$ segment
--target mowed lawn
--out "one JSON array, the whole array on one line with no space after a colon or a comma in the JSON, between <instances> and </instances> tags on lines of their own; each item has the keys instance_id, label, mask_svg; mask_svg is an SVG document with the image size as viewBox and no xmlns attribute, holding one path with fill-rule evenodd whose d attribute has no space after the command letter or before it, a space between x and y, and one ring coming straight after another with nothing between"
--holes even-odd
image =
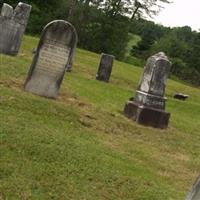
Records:
<instances>
[{"instance_id":1,"label":"mowed lawn","mask_svg":"<svg viewBox=\"0 0 200 200\"><path fill-rule=\"evenodd\" d=\"M123 116L123 109L126 101L133 95L142 72L142 68L115 61L112 76L109 84L97 81L95 79L100 57L101 56L78 48L72 73L67 73L61 88L60 95L57 100L52 100L33 95L22 90L32 59L32 49L37 46L38 39L26 36L23 42L22 49L17 57L12 57L0 55L0 200L72 200L156 200L184 200L187 192L196 178L200 173L200 90L187 84L171 80L167 81L166 96L168 97L167 110L172 113L168 130L162 130L141 126ZM175 92L182 92L191 96L185 103L172 98Z\"/></svg>"}]
</instances>

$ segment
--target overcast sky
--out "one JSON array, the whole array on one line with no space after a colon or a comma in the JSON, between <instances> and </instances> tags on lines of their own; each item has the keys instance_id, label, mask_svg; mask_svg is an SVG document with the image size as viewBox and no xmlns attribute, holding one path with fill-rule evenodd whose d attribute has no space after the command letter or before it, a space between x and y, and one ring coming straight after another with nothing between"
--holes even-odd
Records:
<instances>
[{"instance_id":1,"label":"overcast sky","mask_svg":"<svg viewBox=\"0 0 200 200\"><path fill-rule=\"evenodd\" d=\"M154 17L154 21L157 23L172 27L179 26L183 26L187 25L191 27L192 27L193 30L197 30L197 32L200 28L200 0L172 0L175 2L173 3L164 5L165 7L160 13L158 16Z\"/></svg>"}]
</instances>

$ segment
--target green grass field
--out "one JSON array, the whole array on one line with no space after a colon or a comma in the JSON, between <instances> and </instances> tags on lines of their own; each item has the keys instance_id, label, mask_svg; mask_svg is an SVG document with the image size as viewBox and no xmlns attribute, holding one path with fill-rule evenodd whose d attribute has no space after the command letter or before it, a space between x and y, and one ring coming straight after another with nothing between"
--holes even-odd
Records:
<instances>
[{"instance_id":1,"label":"green grass field","mask_svg":"<svg viewBox=\"0 0 200 200\"><path fill-rule=\"evenodd\" d=\"M140 67L144 65L144 61L141 59L135 57L131 55L131 53L132 47L137 45L137 44L141 39L141 37L137 35L135 35L131 33L129 33L129 41L126 48L125 56L124 60L125 62L133 65L140 66Z\"/></svg>"},{"instance_id":2,"label":"green grass field","mask_svg":"<svg viewBox=\"0 0 200 200\"><path fill-rule=\"evenodd\" d=\"M166 95L168 97L167 110L172 113L168 130L161 130L141 126L123 116L123 109L126 101L133 95L142 72L141 68L116 61L114 65L113 73L109 84L97 81L95 77L99 62L100 56L84 50L77 49L74 67L72 73L67 73L61 88L60 95L57 100L52 100L33 95L23 91L23 85L32 60L31 50L37 45L38 39L25 36L20 54L16 57L0 56L0 200L85 200L184 200L186 193L200 172L200 89L170 79L167 84ZM172 98L174 92L182 92L190 95L189 101L184 102L178 101Z\"/></svg>"}]
</instances>

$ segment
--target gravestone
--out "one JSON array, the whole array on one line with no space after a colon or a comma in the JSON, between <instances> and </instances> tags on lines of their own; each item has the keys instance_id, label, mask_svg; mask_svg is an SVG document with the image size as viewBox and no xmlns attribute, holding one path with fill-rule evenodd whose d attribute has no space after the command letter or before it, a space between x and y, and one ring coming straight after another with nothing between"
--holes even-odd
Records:
<instances>
[{"instance_id":1,"label":"gravestone","mask_svg":"<svg viewBox=\"0 0 200 200\"><path fill-rule=\"evenodd\" d=\"M170 116L170 113L165 112L165 106L166 98L164 97L165 89L165 83L169 73L171 65L168 59L163 52L161 52L149 58L146 65L137 90L136 91L135 98L131 98L126 104L124 110L125 115L129 118L131 118L137 122L137 123L158 128L167 128Z\"/></svg>"},{"instance_id":2,"label":"gravestone","mask_svg":"<svg viewBox=\"0 0 200 200\"><path fill-rule=\"evenodd\" d=\"M32 93L42 96L50 98L57 98L59 92L60 86L64 77L65 72L72 58L74 50L77 40L77 36L75 28L69 23L65 21L61 20L57 20L50 23L44 28L37 48L35 53L25 85L25 90Z\"/></svg>"},{"instance_id":3,"label":"gravestone","mask_svg":"<svg viewBox=\"0 0 200 200\"><path fill-rule=\"evenodd\" d=\"M200 200L200 177L199 177L194 184L191 189L187 197L186 196L186 200Z\"/></svg>"},{"instance_id":4,"label":"gravestone","mask_svg":"<svg viewBox=\"0 0 200 200\"><path fill-rule=\"evenodd\" d=\"M102 81L109 82L110 77L112 70L114 59L115 57L111 55L106 54L102 54L101 57L101 59L98 71L96 77L96 79Z\"/></svg>"},{"instance_id":5,"label":"gravestone","mask_svg":"<svg viewBox=\"0 0 200 200\"><path fill-rule=\"evenodd\" d=\"M14 10L11 6L7 4L3 4L3 5L0 17L0 53L6 54L9 55L13 55L13 56L18 54L21 44L22 40L27 24L31 10L31 6L27 4L23 3L20 2Z\"/></svg>"},{"instance_id":6,"label":"gravestone","mask_svg":"<svg viewBox=\"0 0 200 200\"><path fill-rule=\"evenodd\" d=\"M184 94L180 93L176 93L174 96L174 98L180 100L184 101L188 99L189 97L189 95Z\"/></svg>"}]
</instances>

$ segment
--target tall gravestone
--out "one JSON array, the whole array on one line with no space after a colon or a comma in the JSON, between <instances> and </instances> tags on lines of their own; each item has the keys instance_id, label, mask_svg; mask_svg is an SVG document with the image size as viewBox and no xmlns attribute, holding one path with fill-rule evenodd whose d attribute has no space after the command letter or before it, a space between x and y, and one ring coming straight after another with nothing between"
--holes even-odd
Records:
<instances>
[{"instance_id":1,"label":"tall gravestone","mask_svg":"<svg viewBox=\"0 0 200 200\"><path fill-rule=\"evenodd\" d=\"M14 10L11 6L7 4L3 4L3 5L0 17L0 53L6 54L9 55L13 55L13 56L18 54L21 44L22 40L27 24L31 10L31 6L27 4L23 3L20 2Z\"/></svg>"},{"instance_id":2,"label":"tall gravestone","mask_svg":"<svg viewBox=\"0 0 200 200\"><path fill-rule=\"evenodd\" d=\"M96 79L102 81L109 82L110 77L112 70L114 59L115 57L111 55L106 54L102 54L101 57L101 59L98 71L96 77Z\"/></svg>"},{"instance_id":3,"label":"tall gravestone","mask_svg":"<svg viewBox=\"0 0 200 200\"><path fill-rule=\"evenodd\" d=\"M146 65L137 90L136 89L136 94L134 98L126 103L124 110L125 115L129 118L131 118L140 124L151 126L157 128L167 128L170 116L170 113L165 112L165 106L166 98L164 97L165 89L165 83L167 79L168 75L170 71L171 64L167 58L164 53L161 52L149 58Z\"/></svg>"},{"instance_id":4,"label":"tall gravestone","mask_svg":"<svg viewBox=\"0 0 200 200\"><path fill-rule=\"evenodd\" d=\"M191 190L188 195L186 199L187 200L200 200L200 177L199 177L194 184L191 189Z\"/></svg>"},{"instance_id":5,"label":"tall gravestone","mask_svg":"<svg viewBox=\"0 0 200 200\"><path fill-rule=\"evenodd\" d=\"M69 64L70 64L77 41L77 36L75 28L69 23L65 21L61 20L57 20L50 23L44 28L36 51L33 60L27 79L25 85L25 90L32 93L42 96L50 98L56 98L59 93L60 86L64 77L65 72Z\"/></svg>"}]
</instances>

